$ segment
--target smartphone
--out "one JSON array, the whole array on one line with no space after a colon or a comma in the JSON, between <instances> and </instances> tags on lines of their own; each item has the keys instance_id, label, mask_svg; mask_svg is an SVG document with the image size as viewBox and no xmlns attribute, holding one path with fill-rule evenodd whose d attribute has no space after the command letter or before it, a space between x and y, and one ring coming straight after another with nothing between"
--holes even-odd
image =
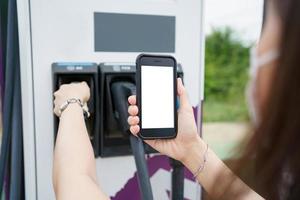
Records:
<instances>
[{"instance_id":1,"label":"smartphone","mask_svg":"<svg viewBox=\"0 0 300 200\"><path fill-rule=\"evenodd\" d=\"M177 64L175 58L171 56L164 56L141 54L136 58L136 85L137 105L139 109L140 127L139 137L145 140L154 139L169 139L177 137L177 111L176 106L177 92Z\"/></svg>"}]
</instances>

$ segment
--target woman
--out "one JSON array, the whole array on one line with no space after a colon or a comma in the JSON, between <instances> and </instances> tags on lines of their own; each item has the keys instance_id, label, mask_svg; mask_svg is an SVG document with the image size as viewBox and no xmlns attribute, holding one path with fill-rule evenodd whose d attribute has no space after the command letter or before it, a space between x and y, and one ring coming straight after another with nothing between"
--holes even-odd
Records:
<instances>
[{"instance_id":1,"label":"woman","mask_svg":"<svg viewBox=\"0 0 300 200\"><path fill-rule=\"evenodd\" d=\"M269 0L265 25L257 50L255 63L250 86L250 100L255 123L255 133L249 141L242 158L240 168L246 167L254 161L256 178L259 182L259 194L249 187L230 170L202 140L197 133L193 112L184 87L180 79L178 81L178 93L180 100L180 108L178 112L178 118L179 126L177 138L169 140L156 140L144 141L160 152L182 162L195 176L198 181L213 199L262 199L262 197L269 199L300 199L300 156L299 133L300 127L299 119L300 107L300 11L300 1L294 0ZM62 104L69 99L80 99L84 104L89 98L89 89L85 83L64 85L55 94L55 107L54 112L61 118L56 143L54 158L53 178L55 192L58 199L108 199L99 188L96 179L95 161L85 126L81 107L76 103L71 104L61 113L59 109ZM135 136L139 131L139 125L138 110L135 95L128 98L130 105L128 111L131 116L128 119L131 131Z\"/></svg>"},{"instance_id":2,"label":"woman","mask_svg":"<svg viewBox=\"0 0 300 200\"><path fill-rule=\"evenodd\" d=\"M261 39L258 45L256 54L258 58L254 64L259 65L252 68L252 82L250 86L250 100L256 128L255 133L248 143L239 167L248 167L250 161L255 163L256 179L259 179L258 187L262 191L261 195L268 199L300 199L300 172L300 150L299 146L300 136L300 32L300 1L292 0L269 0L268 5L268 10L266 18L266 22ZM182 83L178 80L178 93L180 97L181 105L179 112L179 125L178 138L171 140L145 141L151 146L160 152L180 161L189 169L212 198L249 199L260 199L261 197L234 175L210 149L206 150L206 144L198 137L193 119L192 109L188 102ZM139 131L139 120L137 116L138 110L135 96L130 96L129 101L130 105L129 110L130 116L128 120L131 126L130 131L136 135Z\"/></svg>"}]
</instances>

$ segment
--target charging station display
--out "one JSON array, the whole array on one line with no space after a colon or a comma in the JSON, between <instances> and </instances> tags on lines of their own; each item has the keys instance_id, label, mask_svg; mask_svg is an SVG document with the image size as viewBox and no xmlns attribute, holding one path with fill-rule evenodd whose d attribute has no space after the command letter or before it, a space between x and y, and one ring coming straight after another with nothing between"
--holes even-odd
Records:
<instances>
[{"instance_id":1,"label":"charging station display","mask_svg":"<svg viewBox=\"0 0 300 200\"><path fill-rule=\"evenodd\" d=\"M176 18L175 16L165 16L138 14L110 13L94 13L95 51L100 52L175 52L175 40Z\"/></svg>"},{"instance_id":2,"label":"charging station display","mask_svg":"<svg viewBox=\"0 0 300 200\"><path fill-rule=\"evenodd\" d=\"M169 66L147 66L143 65L141 68L141 88L142 102L141 106L142 112L142 129L159 128L174 128L174 91L173 78L174 76L173 67Z\"/></svg>"}]
</instances>

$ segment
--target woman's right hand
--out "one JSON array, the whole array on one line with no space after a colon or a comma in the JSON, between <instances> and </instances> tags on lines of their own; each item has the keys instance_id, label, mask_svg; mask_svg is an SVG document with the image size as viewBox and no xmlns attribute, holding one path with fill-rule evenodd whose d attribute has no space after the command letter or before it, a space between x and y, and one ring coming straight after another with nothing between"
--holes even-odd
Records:
<instances>
[{"instance_id":1,"label":"woman's right hand","mask_svg":"<svg viewBox=\"0 0 300 200\"><path fill-rule=\"evenodd\" d=\"M177 137L173 139L163 139L149 140L145 140L145 142L155 149L161 153L180 161L184 163L188 158L192 151L199 151L206 147L204 143L198 134L193 111L192 107L189 102L187 94L185 89L180 78L177 78L177 92L180 99L180 107L178 111L178 130ZM139 133L140 129L139 125L138 108L136 105L136 96L131 96L127 99L130 105L128 109L129 116L128 121L130 128L131 133L136 136ZM158 115L159 114L160 110L157 110Z\"/></svg>"}]
</instances>

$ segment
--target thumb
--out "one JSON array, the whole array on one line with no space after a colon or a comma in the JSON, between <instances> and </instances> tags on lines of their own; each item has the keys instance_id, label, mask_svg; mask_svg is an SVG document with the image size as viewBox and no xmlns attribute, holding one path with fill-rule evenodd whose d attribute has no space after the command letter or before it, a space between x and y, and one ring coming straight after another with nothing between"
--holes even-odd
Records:
<instances>
[{"instance_id":1,"label":"thumb","mask_svg":"<svg viewBox=\"0 0 300 200\"><path fill-rule=\"evenodd\" d=\"M177 92L179 97L180 103L180 107L183 107L190 106L189 101L185 87L183 85L182 80L183 79L179 78L177 80Z\"/></svg>"}]
</instances>

